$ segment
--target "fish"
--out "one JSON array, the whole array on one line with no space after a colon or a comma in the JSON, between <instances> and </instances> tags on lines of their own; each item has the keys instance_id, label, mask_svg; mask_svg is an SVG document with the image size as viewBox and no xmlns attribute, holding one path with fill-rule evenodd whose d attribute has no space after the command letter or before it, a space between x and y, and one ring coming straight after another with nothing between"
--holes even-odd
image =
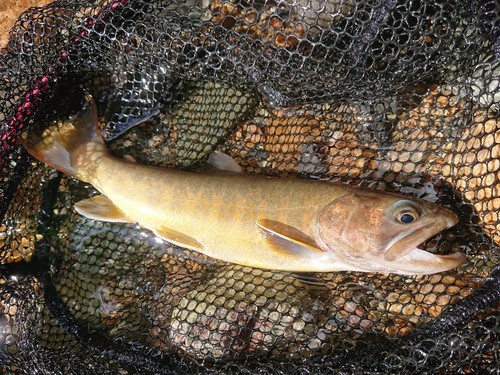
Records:
<instances>
[{"instance_id":1,"label":"fish","mask_svg":"<svg viewBox=\"0 0 500 375\"><path fill-rule=\"evenodd\" d=\"M443 272L464 264L465 256L461 251L440 256L421 249L417 246L436 234L457 224L458 218L453 212L437 204L411 197L326 181L256 176L243 173L234 159L222 153L212 153L211 162L219 171L195 172L149 166L111 156L99 129L96 104L90 95L85 95L84 103L79 110L62 121L51 124L40 135L23 133L21 143L33 157L66 174L93 186L101 193L76 203L75 208L78 213L90 219L113 222L136 223L169 243L199 252L221 261L270 270L296 272L326 272L349 271L391 273L410 275L422 275Z\"/></svg>"}]
</instances>

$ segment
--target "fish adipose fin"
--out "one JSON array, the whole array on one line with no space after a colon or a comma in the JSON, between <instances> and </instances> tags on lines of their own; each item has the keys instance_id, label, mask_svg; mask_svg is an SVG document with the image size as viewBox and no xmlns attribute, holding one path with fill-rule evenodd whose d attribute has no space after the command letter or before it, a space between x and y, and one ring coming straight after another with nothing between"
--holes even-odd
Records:
<instances>
[{"instance_id":1,"label":"fish adipose fin","mask_svg":"<svg viewBox=\"0 0 500 375\"><path fill-rule=\"evenodd\" d=\"M208 162L211 166L219 170L229 172L238 173L242 173L243 171L236 161L230 156L219 151L214 151L209 157Z\"/></svg>"},{"instance_id":2,"label":"fish adipose fin","mask_svg":"<svg viewBox=\"0 0 500 375\"><path fill-rule=\"evenodd\" d=\"M323 254L324 252L311 237L310 237L296 228L277 221L265 219L261 219L256 222L257 226L261 228L265 235L267 243L277 252L285 256L293 255L301 257L307 257L319 253Z\"/></svg>"},{"instance_id":3,"label":"fish adipose fin","mask_svg":"<svg viewBox=\"0 0 500 375\"><path fill-rule=\"evenodd\" d=\"M178 246L201 252L203 252L205 248L202 244L193 238L180 232L168 228L162 227L158 227L160 228L155 228L151 229L156 235L166 241Z\"/></svg>"},{"instance_id":4,"label":"fish adipose fin","mask_svg":"<svg viewBox=\"0 0 500 375\"><path fill-rule=\"evenodd\" d=\"M75 204L75 208L78 213L90 219L111 222L132 222L121 209L114 205L110 199L103 195L97 195L91 198L83 200Z\"/></svg>"}]
</instances>

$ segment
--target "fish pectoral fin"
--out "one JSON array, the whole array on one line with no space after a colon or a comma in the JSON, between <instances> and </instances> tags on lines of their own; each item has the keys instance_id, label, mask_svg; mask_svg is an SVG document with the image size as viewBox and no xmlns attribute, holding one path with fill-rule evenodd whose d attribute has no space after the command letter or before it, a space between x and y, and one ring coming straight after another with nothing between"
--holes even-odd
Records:
<instances>
[{"instance_id":1,"label":"fish pectoral fin","mask_svg":"<svg viewBox=\"0 0 500 375\"><path fill-rule=\"evenodd\" d=\"M256 221L257 226L262 229L268 244L277 252L286 256L291 254L302 257L308 257L314 254L323 254L324 252L313 239L298 229L278 221L265 219L260 219Z\"/></svg>"},{"instance_id":2,"label":"fish pectoral fin","mask_svg":"<svg viewBox=\"0 0 500 375\"><path fill-rule=\"evenodd\" d=\"M236 161L230 156L226 154L219 151L214 151L209 157L208 162L211 166L221 171L231 172L238 173L242 173L243 171Z\"/></svg>"},{"instance_id":3,"label":"fish pectoral fin","mask_svg":"<svg viewBox=\"0 0 500 375\"><path fill-rule=\"evenodd\" d=\"M162 227L150 229L159 237L166 241L178 246L186 248L200 252L203 252L205 248L204 245L199 242L195 239L189 236L177 231L168 228Z\"/></svg>"},{"instance_id":4,"label":"fish pectoral fin","mask_svg":"<svg viewBox=\"0 0 500 375\"><path fill-rule=\"evenodd\" d=\"M75 210L81 215L94 220L113 222L131 222L132 220L106 196L102 195L97 195L87 199L83 200L75 204Z\"/></svg>"},{"instance_id":5,"label":"fish pectoral fin","mask_svg":"<svg viewBox=\"0 0 500 375\"><path fill-rule=\"evenodd\" d=\"M331 286L326 283L326 281L322 280L318 277L316 275L294 273L292 274L295 278L299 282L309 290L312 291L329 291L333 289Z\"/></svg>"}]
</instances>

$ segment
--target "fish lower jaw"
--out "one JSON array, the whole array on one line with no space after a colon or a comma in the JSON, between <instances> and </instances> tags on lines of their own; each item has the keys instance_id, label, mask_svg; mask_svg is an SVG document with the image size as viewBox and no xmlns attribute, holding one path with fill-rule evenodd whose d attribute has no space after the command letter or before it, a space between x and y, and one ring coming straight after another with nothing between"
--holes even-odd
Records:
<instances>
[{"instance_id":1,"label":"fish lower jaw","mask_svg":"<svg viewBox=\"0 0 500 375\"><path fill-rule=\"evenodd\" d=\"M388 272L411 275L426 275L438 273L450 270L460 266L465 262L466 258L465 254L457 252L445 255L441 255L433 254L427 251L415 248L408 253L395 261L389 262L384 262L388 269L392 269L392 271L386 271Z\"/></svg>"},{"instance_id":2,"label":"fish lower jaw","mask_svg":"<svg viewBox=\"0 0 500 375\"><path fill-rule=\"evenodd\" d=\"M384 273L391 273L405 275L426 275L438 273L453 269L464 263L466 259L465 254L456 252L446 255L437 255L415 247L402 257L394 261L387 261L381 257L373 256L373 257L341 259L330 255L327 259L322 259L315 262L316 272L329 272L342 271L361 272Z\"/></svg>"}]
</instances>

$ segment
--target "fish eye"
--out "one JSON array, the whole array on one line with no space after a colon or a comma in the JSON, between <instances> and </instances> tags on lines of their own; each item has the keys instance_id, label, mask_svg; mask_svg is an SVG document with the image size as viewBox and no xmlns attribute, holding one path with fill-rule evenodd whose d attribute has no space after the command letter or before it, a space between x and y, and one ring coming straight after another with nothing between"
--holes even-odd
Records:
<instances>
[{"instance_id":1,"label":"fish eye","mask_svg":"<svg viewBox=\"0 0 500 375\"><path fill-rule=\"evenodd\" d=\"M418 209L411 203L406 201L407 202L399 202L394 209L393 212L395 218L399 223L406 224L410 224L414 222L419 219L420 213Z\"/></svg>"},{"instance_id":2,"label":"fish eye","mask_svg":"<svg viewBox=\"0 0 500 375\"><path fill-rule=\"evenodd\" d=\"M398 218L401 223L408 224L413 222L417 219L416 218L412 213L401 213L403 214L399 215L399 218Z\"/></svg>"}]
</instances>

